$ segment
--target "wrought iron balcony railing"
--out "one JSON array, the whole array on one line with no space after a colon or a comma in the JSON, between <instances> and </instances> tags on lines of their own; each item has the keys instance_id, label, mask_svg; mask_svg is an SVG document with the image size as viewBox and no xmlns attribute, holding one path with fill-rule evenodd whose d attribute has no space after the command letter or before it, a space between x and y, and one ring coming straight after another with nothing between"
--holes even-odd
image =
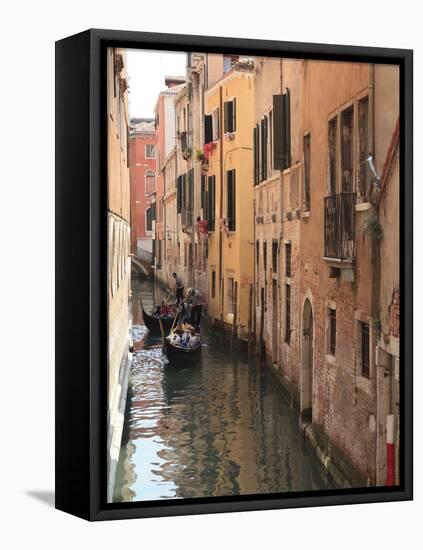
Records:
<instances>
[{"instance_id":1,"label":"wrought iron balcony railing","mask_svg":"<svg viewBox=\"0 0 423 550\"><path fill-rule=\"evenodd\" d=\"M327 258L352 261L354 257L355 213L356 194L349 192L342 192L342 193L331 195L324 198L324 256Z\"/></svg>"},{"instance_id":2,"label":"wrought iron balcony railing","mask_svg":"<svg viewBox=\"0 0 423 550\"><path fill-rule=\"evenodd\" d=\"M181 212L181 223L182 227L188 228L192 228L193 222L193 212L191 209L183 208Z\"/></svg>"}]
</instances>

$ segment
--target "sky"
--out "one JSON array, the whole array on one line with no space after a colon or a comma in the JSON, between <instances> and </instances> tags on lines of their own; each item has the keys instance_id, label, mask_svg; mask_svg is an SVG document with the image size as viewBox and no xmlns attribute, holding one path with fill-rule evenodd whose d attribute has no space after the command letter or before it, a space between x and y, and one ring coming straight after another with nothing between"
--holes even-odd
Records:
<instances>
[{"instance_id":1,"label":"sky","mask_svg":"<svg viewBox=\"0 0 423 550\"><path fill-rule=\"evenodd\" d=\"M143 50L127 49L127 64L129 87L129 109L130 117L149 117L154 118L154 108L159 93L166 88L165 83L165 76L170 75L185 75L186 71L186 53L147 50Z\"/></svg>"}]
</instances>

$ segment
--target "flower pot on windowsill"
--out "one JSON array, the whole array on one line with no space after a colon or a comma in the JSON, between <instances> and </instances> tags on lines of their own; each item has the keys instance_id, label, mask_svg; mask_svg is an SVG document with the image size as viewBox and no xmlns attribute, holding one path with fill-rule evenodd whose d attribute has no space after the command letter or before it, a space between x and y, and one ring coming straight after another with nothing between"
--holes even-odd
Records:
<instances>
[{"instance_id":1,"label":"flower pot on windowsill","mask_svg":"<svg viewBox=\"0 0 423 550\"><path fill-rule=\"evenodd\" d=\"M183 160L188 160L190 159L192 155L192 151L189 149L185 149L187 150L182 151L182 157L185 159Z\"/></svg>"}]
</instances>

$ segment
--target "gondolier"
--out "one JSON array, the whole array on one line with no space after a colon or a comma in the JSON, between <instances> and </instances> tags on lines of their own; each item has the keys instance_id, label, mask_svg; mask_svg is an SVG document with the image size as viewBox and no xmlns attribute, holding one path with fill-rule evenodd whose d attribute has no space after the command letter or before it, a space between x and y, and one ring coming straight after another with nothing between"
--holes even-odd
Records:
<instances>
[{"instance_id":1,"label":"gondolier","mask_svg":"<svg viewBox=\"0 0 423 550\"><path fill-rule=\"evenodd\" d=\"M175 280L176 299L177 303L179 303L183 301L184 287L182 280L177 274L178 273L173 273L172 275Z\"/></svg>"},{"instance_id":2,"label":"gondolier","mask_svg":"<svg viewBox=\"0 0 423 550\"><path fill-rule=\"evenodd\" d=\"M191 317L191 321L194 327L198 328L200 324L202 312L203 300L201 293L195 289L191 289L188 295L187 300L191 307L191 312L190 310Z\"/></svg>"}]
</instances>

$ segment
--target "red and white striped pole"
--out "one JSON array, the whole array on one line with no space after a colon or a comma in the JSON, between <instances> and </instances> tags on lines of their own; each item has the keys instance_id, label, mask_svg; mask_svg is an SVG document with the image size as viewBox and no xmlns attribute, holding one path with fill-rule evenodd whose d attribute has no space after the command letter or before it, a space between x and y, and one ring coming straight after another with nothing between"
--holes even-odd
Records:
<instances>
[{"instance_id":1,"label":"red and white striped pole","mask_svg":"<svg viewBox=\"0 0 423 550\"><path fill-rule=\"evenodd\" d=\"M387 430L387 469L386 486L393 486L395 483L395 449L394 438L395 416L393 415L388 415L386 424Z\"/></svg>"}]
</instances>

